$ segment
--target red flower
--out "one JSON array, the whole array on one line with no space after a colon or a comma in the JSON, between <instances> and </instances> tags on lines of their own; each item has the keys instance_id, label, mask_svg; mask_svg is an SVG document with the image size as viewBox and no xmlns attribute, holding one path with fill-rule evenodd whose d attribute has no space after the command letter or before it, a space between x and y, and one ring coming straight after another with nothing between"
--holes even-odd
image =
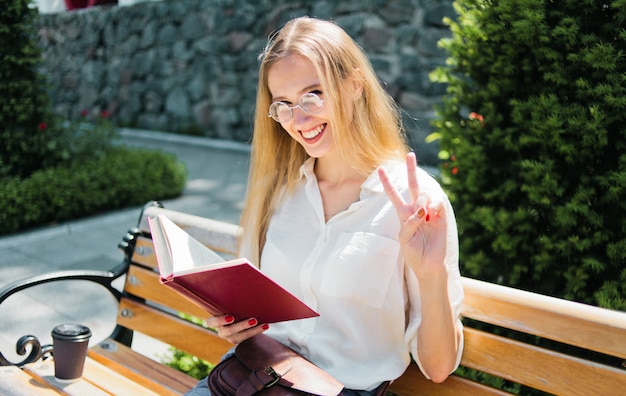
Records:
<instances>
[{"instance_id":1,"label":"red flower","mask_svg":"<svg viewBox=\"0 0 626 396\"><path fill-rule=\"evenodd\" d=\"M87 117L88 113L88 110L86 109L84 109L80 111L80 115L83 117Z\"/></svg>"},{"instance_id":2,"label":"red flower","mask_svg":"<svg viewBox=\"0 0 626 396\"><path fill-rule=\"evenodd\" d=\"M453 167L451 170L451 172L454 176L455 175L458 173L458 169L457 167Z\"/></svg>"},{"instance_id":3,"label":"red flower","mask_svg":"<svg viewBox=\"0 0 626 396\"><path fill-rule=\"evenodd\" d=\"M106 110L103 110L100 114L101 117L106 119L110 116L110 112Z\"/></svg>"},{"instance_id":4,"label":"red flower","mask_svg":"<svg viewBox=\"0 0 626 396\"><path fill-rule=\"evenodd\" d=\"M485 125L484 121L484 117L480 114L475 112L471 112L469 115L469 119L472 120L478 120L483 127Z\"/></svg>"},{"instance_id":5,"label":"red flower","mask_svg":"<svg viewBox=\"0 0 626 396\"><path fill-rule=\"evenodd\" d=\"M41 121L38 125L38 128L42 131L46 130L48 126L47 125L46 123L42 122Z\"/></svg>"},{"instance_id":6,"label":"red flower","mask_svg":"<svg viewBox=\"0 0 626 396\"><path fill-rule=\"evenodd\" d=\"M469 119L471 120L478 119L479 121L483 121L484 120L483 116L475 112L471 112L469 115Z\"/></svg>"}]
</instances>

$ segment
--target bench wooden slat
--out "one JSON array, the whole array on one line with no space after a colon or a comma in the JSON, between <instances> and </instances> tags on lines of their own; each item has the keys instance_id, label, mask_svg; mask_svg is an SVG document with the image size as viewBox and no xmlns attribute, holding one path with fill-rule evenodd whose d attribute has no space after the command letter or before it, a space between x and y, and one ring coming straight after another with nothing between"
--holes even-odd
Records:
<instances>
[{"instance_id":1,"label":"bench wooden slat","mask_svg":"<svg viewBox=\"0 0 626 396\"><path fill-rule=\"evenodd\" d=\"M213 363L217 363L233 345L220 338L212 331L163 312L128 299L122 299L117 320L119 324L130 329L135 330L162 341L176 348Z\"/></svg>"},{"instance_id":2,"label":"bench wooden slat","mask_svg":"<svg viewBox=\"0 0 626 396\"><path fill-rule=\"evenodd\" d=\"M462 395L485 396L506 396L512 394L496 389L465 379L455 375L452 375L441 384L437 384L425 378L415 363L412 363L401 377L392 383L389 389L392 393L402 396L414 396L419 388L419 395L430 396L457 396Z\"/></svg>"},{"instance_id":3,"label":"bench wooden slat","mask_svg":"<svg viewBox=\"0 0 626 396\"><path fill-rule=\"evenodd\" d=\"M626 312L614 311L560 299L471 279L464 278L462 282L467 296L462 309L463 316L523 332L626 359Z\"/></svg>"},{"instance_id":4,"label":"bench wooden slat","mask_svg":"<svg viewBox=\"0 0 626 396\"><path fill-rule=\"evenodd\" d=\"M603 365L534 346L471 328L465 328L465 347L462 359L461 365L482 371L550 393L567 395L574 394L588 395L595 394L613 394L615 389L626 389L626 371Z\"/></svg>"},{"instance_id":5,"label":"bench wooden slat","mask_svg":"<svg viewBox=\"0 0 626 396\"><path fill-rule=\"evenodd\" d=\"M153 271L133 265L131 265L126 280L125 291L134 296L159 304L166 306L169 308L192 315L201 319L207 318L210 314L192 302L170 288L161 284L159 280L159 275Z\"/></svg>"},{"instance_id":6,"label":"bench wooden slat","mask_svg":"<svg viewBox=\"0 0 626 396\"><path fill-rule=\"evenodd\" d=\"M25 366L24 370L28 372L31 376L44 383L53 384L56 389L62 389L64 395L75 396L94 395L92 396L124 395L133 395L158 396L158 394L107 368L92 359L86 358L82 380L71 383L65 383L61 382L54 377L54 363L49 360L39 362Z\"/></svg>"},{"instance_id":7,"label":"bench wooden slat","mask_svg":"<svg viewBox=\"0 0 626 396\"><path fill-rule=\"evenodd\" d=\"M16 366L4 366L0 368L0 395L5 396L56 396L60 395L56 391L41 383L36 382L32 377L24 372Z\"/></svg>"},{"instance_id":8,"label":"bench wooden slat","mask_svg":"<svg viewBox=\"0 0 626 396\"><path fill-rule=\"evenodd\" d=\"M154 249L153 243L151 239L143 236L138 236L135 243L135 248L133 252L131 260L132 262L152 269L158 272L158 264L156 259L156 255Z\"/></svg>"},{"instance_id":9,"label":"bench wooden slat","mask_svg":"<svg viewBox=\"0 0 626 396\"><path fill-rule=\"evenodd\" d=\"M88 356L101 364L114 370L135 382L139 383L160 395L178 395L187 391L193 387L197 381L185 374L172 368L156 362L121 344L109 339L89 349Z\"/></svg>"},{"instance_id":10,"label":"bench wooden slat","mask_svg":"<svg viewBox=\"0 0 626 396\"><path fill-rule=\"evenodd\" d=\"M105 389L113 395L140 395L151 396L149 395L159 396L159 393L153 391L149 388L145 386L143 382L137 382L91 359L87 359L85 365L83 377L84 379L100 389Z\"/></svg>"}]
</instances>

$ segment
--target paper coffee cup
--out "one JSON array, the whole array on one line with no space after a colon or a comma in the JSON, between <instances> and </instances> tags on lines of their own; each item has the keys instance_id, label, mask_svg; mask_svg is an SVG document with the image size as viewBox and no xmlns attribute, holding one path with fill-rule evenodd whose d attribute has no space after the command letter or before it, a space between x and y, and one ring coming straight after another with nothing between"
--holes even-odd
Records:
<instances>
[{"instance_id":1,"label":"paper coffee cup","mask_svg":"<svg viewBox=\"0 0 626 396\"><path fill-rule=\"evenodd\" d=\"M55 378L64 381L75 381L81 378L83 372L84 364L88 347L88 342L92 334L89 328L79 324L68 323L56 326L52 331L54 364L55 370Z\"/></svg>"}]
</instances>

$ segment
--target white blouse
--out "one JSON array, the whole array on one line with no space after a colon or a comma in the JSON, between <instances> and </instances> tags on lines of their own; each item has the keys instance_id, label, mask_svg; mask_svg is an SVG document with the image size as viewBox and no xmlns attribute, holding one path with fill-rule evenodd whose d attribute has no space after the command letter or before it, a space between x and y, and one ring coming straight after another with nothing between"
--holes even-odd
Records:
<instances>
[{"instance_id":1,"label":"white blouse","mask_svg":"<svg viewBox=\"0 0 626 396\"><path fill-rule=\"evenodd\" d=\"M384 381L400 377L410 362L411 354L421 368L417 352L417 332L421 319L421 310L418 283L414 273L404 262L397 237L400 225L395 209L385 193L377 172L373 172L361 186L360 199L325 223L321 196L313 169L314 159L310 158L301 168L302 179L295 192L287 197L272 217L267 234L267 241L261 256L261 270L319 313L319 317L272 324L266 334L291 347L328 372L350 389L372 390ZM449 223L446 262L449 272L448 288L451 305L458 318L464 296L458 265L458 245L457 230L452 208L440 185L423 170L417 169L421 194L445 196ZM409 198L405 162L391 161L383 164L392 182L405 198ZM462 348L461 342L457 364L460 360ZM240 254L246 257L245 246Z\"/></svg>"}]
</instances>

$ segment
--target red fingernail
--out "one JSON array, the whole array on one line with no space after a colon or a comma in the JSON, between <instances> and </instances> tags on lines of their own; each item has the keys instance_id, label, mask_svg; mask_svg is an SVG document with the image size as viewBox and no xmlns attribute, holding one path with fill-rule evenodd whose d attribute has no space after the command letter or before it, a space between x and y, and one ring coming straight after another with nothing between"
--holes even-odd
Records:
<instances>
[{"instance_id":1,"label":"red fingernail","mask_svg":"<svg viewBox=\"0 0 626 396\"><path fill-rule=\"evenodd\" d=\"M250 319L248 322L249 325L252 326L256 326L258 323L259 322L255 319Z\"/></svg>"},{"instance_id":2,"label":"red fingernail","mask_svg":"<svg viewBox=\"0 0 626 396\"><path fill-rule=\"evenodd\" d=\"M230 315L227 315L225 318L226 323L230 323L234 322L235 319L234 316Z\"/></svg>"},{"instance_id":3,"label":"red fingernail","mask_svg":"<svg viewBox=\"0 0 626 396\"><path fill-rule=\"evenodd\" d=\"M269 325L267 324L263 324L262 327L263 330L267 330L269 329Z\"/></svg>"},{"instance_id":4,"label":"red fingernail","mask_svg":"<svg viewBox=\"0 0 626 396\"><path fill-rule=\"evenodd\" d=\"M425 218L425 220L427 223L430 219L430 214L427 214Z\"/></svg>"}]
</instances>

